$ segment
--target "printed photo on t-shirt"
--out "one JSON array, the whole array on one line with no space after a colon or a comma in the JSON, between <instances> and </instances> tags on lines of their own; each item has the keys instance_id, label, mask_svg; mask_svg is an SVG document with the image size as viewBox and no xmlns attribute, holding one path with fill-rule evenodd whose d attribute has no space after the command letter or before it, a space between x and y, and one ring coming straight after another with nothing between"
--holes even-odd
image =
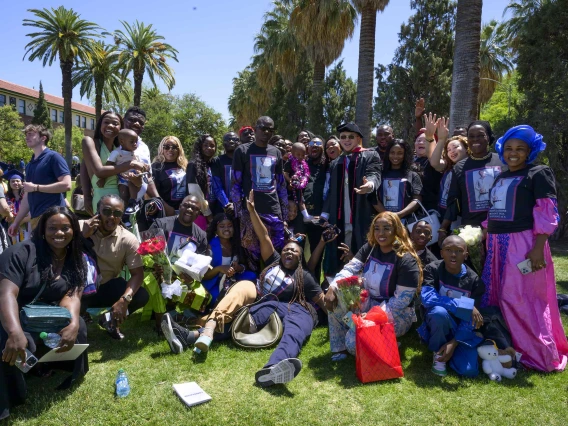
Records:
<instances>
[{"instance_id":1,"label":"printed photo on t-shirt","mask_svg":"<svg viewBox=\"0 0 568 426\"><path fill-rule=\"evenodd\" d=\"M363 277L365 281L365 287L369 292L372 297L388 297L388 291L390 278L395 265L389 263L380 261L374 257L370 257L363 270Z\"/></svg>"},{"instance_id":2,"label":"printed photo on t-shirt","mask_svg":"<svg viewBox=\"0 0 568 426\"><path fill-rule=\"evenodd\" d=\"M404 201L405 187L407 183L407 179L399 179L385 178L382 184L382 201L384 206L387 211L398 212L402 210L404 205Z\"/></svg>"},{"instance_id":3,"label":"printed photo on t-shirt","mask_svg":"<svg viewBox=\"0 0 568 426\"><path fill-rule=\"evenodd\" d=\"M500 173L500 166L494 166L490 167L468 170L465 172L468 203L470 212L478 212L487 211L490 206L490 193L494 182Z\"/></svg>"},{"instance_id":4,"label":"printed photo on t-shirt","mask_svg":"<svg viewBox=\"0 0 568 426\"><path fill-rule=\"evenodd\" d=\"M287 274L278 266L276 266L269 270L265 275L264 282L262 283L262 287L260 293L264 295L271 293L277 295L283 292L289 285L293 284L293 278Z\"/></svg>"},{"instance_id":5,"label":"printed photo on t-shirt","mask_svg":"<svg viewBox=\"0 0 568 426\"><path fill-rule=\"evenodd\" d=\"M488 217L493 220L507 221L511 221L514 219L516 194L518 185L522 182L523 178L521 175L520 177L516 177L501 179L496 183L491 192L491 207L488 213Z\"/></svg>"},{"instance_id":6,"label":"printed photo on t-shirt","mask_svg":"<svg viewBox=\"0 0 568 426\"><path fill-rule=\"evenodd\" d=\"M274 177L277 158L273 156L251 155L250 160L251 168L250 172L252 180L252 186L253 190L261 192L271 192L275 190Z\"/></svg>"},{"instance_id":7,"label":"printed photo on t-shirt","mask_svg":"<svg viewBox=\"0 0 568 426\"><path fill-rule=\"evenodd\" d=\"M185 197L186 193L186 174L184 170L179 168L174 168L165 171L171 183L171 192L170 196L172 201L181 201Z\"/></svg>"},{"instance_id":8,"label":"printed photo on t-shirt","mask_svg":"<svg viewBox=\"0 0 568 426\"><path fill-rule=\"evenodd\" d=\"M445 173L442 178L440 182L440 194L439 207L443 208L447 208L447 199L449 192L451 182L452 178L452 171L448 171L450 172Z\"/></svg>"},{"instance_id":9,"label":"printed photo on t-shirt","mask_svg":"<svg viewBox=\"0 0 568 426\"><path fill-rule=\"evenodd\" d=\"M460 288L448 285L440 281L440 285L439 294L441 296L453 298L470 297L471 292Z\"/></svg>"},{"instance_id":10,"label":"printed photo on t-shirt","mask_svg":"<svg viewBox=\"0 0 568 426\"><path fill-rule=\"evenodd\" d=\"M192 237L174 232L171 232L168 239L168 252L170 257L175 256L179 257L177 253L180 247L187 243L189 243L184 248L189 248L194 254L197 250L197 246Z\"/></svg>"}]
</instances>

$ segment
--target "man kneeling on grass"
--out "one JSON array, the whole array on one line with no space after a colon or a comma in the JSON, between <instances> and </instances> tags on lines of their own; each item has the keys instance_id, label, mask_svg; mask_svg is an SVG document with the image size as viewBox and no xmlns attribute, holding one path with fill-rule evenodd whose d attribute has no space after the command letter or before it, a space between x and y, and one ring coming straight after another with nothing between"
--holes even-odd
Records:
<instances>
[{"instance_id":1,"label":"man kneeling on grass","mask_svg":"<svg viewBox=\"0 0 568 426\"><path fill-rule=\"evenodd\" d=\"M434 354L432 368L433 373L442 376L447 375L446 362L450 362L450 367L460 375L472 377L478 375L478 367L476 347L483 339L475 334L473 330L483 326L483 318L478 310L485 287L483 282L474 271L464 264L468 254L466 242L460 237L453 235L444 240L441 251L442 259L431 263L424 268L424 279L421 292L422 304L425 310L424 321L417 331Z\"/></svg>"}]
</instances>

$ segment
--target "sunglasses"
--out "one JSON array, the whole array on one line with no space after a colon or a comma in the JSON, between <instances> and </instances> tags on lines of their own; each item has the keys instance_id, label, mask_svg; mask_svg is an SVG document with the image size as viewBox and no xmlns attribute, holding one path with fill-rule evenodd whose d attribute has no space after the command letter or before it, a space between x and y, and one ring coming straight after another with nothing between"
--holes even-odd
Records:
<instances>
[{"instance_id":1,"label":"sunglasses","mask_svg":"<svg viewBox=\"0 0 568 426\"><path fill-rule=\"evenodd\" d=\"M262 126L258 126L257 128L262 131L265 132L273 133L277 130L275 128L271 127Z\"/></svg>"},{"instance_id":2,"label":"sunglasses","mask_svg":"<svg viewBox=\"0 0 568 426\"><path fill-rule=\"evenodd\" d=\"M348 135L344 135L346 134L340 136L341 141L342 140L351 139L349 140L354 140L356 136L352 134Z\"/></svg>"},{"instance_id":3,"label":"sunglasses","mask_svg":"<svg viewBox=\"0 0 568 426\"><path fill-rule=\"evenodd\" d=\"M314 146L323 146L323 143L320 141L310 141L308 145L311 147Z\"/></svg>"},{"instance_id":4,"label":"sunglasses","mask_svg":"<svg viewBox=\"0 0 568 426\"><path fill-rule=\"evenodd\" d=\"M113 210L110 208L103 208L101 212L103 215L108 217L113 216L116 218L121 218L123 215L123 211L119 210Z\"/></svg>"},{"instance_id":5,"label":"sunglasses","mask_svg":"<svg viewBox=\"0 0 568 426\"><path fill-rule=\"evenodd\" d=\"M163 150L167 151L172 150L179 150L179 147L176 145L164 145L163 148Z\"/></svg>"},{"instance_id":6,"label":"sunglasses","mask_svg":"<svg viewBox=\"0 0 568 426\"><path fill-rule=\"evenodd\" d=\"M239 140L239 138L235 137L231 138L228 138L223 141L225 142L238 142Z\"/></svg>"}]
</instances>

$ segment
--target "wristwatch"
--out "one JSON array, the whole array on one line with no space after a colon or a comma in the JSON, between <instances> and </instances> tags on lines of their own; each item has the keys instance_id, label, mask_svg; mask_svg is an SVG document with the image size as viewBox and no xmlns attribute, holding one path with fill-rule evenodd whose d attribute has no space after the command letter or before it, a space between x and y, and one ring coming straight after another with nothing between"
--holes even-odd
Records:
<instances>
[{"instance_id":1,"label":"wristwatch","mask_svg":"<svg viewBox=\"0 0 568 426\"><path fill-rule=\"evenodd\" d=\"M132 300L132 295L128 294L129 295L124 295L120 297L128 303L130 303Z\"/></svg>"}]
</instances>

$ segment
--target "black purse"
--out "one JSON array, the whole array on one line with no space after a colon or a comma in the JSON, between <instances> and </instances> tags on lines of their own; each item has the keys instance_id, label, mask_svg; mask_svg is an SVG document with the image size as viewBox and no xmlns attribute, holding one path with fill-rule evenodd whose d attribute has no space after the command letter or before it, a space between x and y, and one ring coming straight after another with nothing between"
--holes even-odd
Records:
<instances>
[{"instance_id":1,"label":"black purse","mask_svg":"<svg viewBox=\"0 0 568 426\"><path fill-rule=\"evenodd\" d=\"M72 317L68 309L60 306L56 306L43 303L34 303L39 299L46 286L45 281L40 290L32 302L23 306L20 311L20 322L24 331L34 333L39 333L43 332L50 333L57 333L70 324Z\"/></svg>"}]
</instances>

